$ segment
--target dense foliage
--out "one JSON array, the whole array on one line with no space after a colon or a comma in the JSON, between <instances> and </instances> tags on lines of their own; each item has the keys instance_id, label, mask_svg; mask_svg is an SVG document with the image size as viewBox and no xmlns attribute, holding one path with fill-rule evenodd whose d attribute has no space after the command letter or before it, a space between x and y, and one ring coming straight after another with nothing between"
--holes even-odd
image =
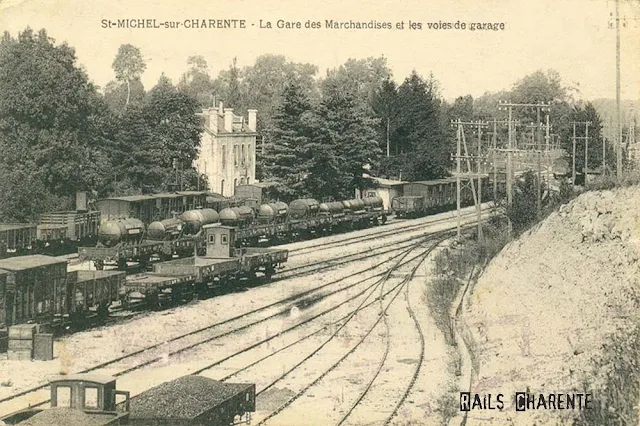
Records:
<instances>
[{"instance_id":1,"label":"dense foliage","mask_svg":"<svg viewBox=\"0 0 640 426\"><path fill-rule=\"evenodd\" d=\"M14 37L5 32L0 43L0 174L0 221L33 221L43 212L73 208L75 191L89 191L96 195L139 193L142 185L148 184L158 189L166 189L168 182L175 183L174 158L183 170L181 181L184 189L195 188L198 182L191 164L197 154L202 130L197 103L193 98L178 91L164 77L147 95L140 81L140 74L146 69L139 50L129 44L120 49L114 62L117 81L108 84L104 97L90 81L84 70L77 65L74 49L63 43L58 45L42 30L36 34L29 28Z\"/></svg>"},{"instance_id":2,"label":"dense foliage","mask_svg":"<svg viewBox=\"0 0 640 426\"><path fill-rule=\"evenodd\" d=\"M65 44L57 45L43 30L37 34L28 28L15 38L6 33L0 42L0 187L0 220L33 220L44 211L71 207L75 190L93 191L94 196L136 194L146 185L162 191L176 185L185 189L206 188L206 180L191 166L198 153L203 124L198 112L221 101L241 116L250 108L258 110L257 179L274 182L282 199L313 197L319 199L352 198L355 190L374 185L369 176L406 180L424 180L449 176L455 135L451 120L504 119L504 113L496 111L498 101L551 102L551 125L562 141L570 140L570 120L592 121L588 166L595 169L602 163L602 123L593 105L574 101L575 88L565 87L556 71L536 72L518 81L508 92L488 93L480 97L460 96L450 105L441 98L438 82L432 74L426 78L414 72L399 84L395 81L385 58L350 59L319 78L316 65L290 62L282 55L261 55L250 66L239 67L236 58L213 77L209 65L202 56L188 57L185 72L175 87L163 74L154 88L147 91L140 80L147 67L142 51L130 44L122 45L115 54L112 66L115 78L100 93L77 63L74 50ZM515 113L521 124L538 120L534 109L517 109ZM578 170L584 163L584 142L575 153ZM612 149L606 148L607 165L615 166ZM498 138L504 141L506 128L498 128ZM517 130L517 137L526 142L527 133ZM584 127L579 127L576 134L583 137Z\"/></svg>"}]
</instances>

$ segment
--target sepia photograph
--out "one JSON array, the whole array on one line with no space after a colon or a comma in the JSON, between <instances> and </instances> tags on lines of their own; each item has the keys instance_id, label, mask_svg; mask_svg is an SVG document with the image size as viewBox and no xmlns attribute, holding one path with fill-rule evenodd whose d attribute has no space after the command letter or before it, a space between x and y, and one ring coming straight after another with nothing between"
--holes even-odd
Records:
<instances>
[{"instance_id":1,"label":"sepia photograph","mask_svg":"<svg viewBox=\"0 0 640 426\"><path fill-rule=\"evenodd\" d=\"M640 424L640 140L640 0L344 0L308 1L0 0L0 426L246 426L627 426Z\"/></svg>"}]
</instances>

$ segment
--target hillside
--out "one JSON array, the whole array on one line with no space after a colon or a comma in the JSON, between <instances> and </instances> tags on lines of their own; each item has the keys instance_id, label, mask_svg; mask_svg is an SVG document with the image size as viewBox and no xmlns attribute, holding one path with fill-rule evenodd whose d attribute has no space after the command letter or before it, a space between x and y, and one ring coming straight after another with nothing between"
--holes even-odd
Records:
<instances>
[{"instance_id":1,"label":"hillside","mask_svg":"<svg viewBox=\"0 0 640 426\"><path fill-rule=\"evenodd\" d=\"M504 424L569 424L578 411L538 411L516 412L513 406L514 393L529 390L534 393L566 393L583 391L585 379L597 386L602 385L603 371L593 371L593 360L603 356L603 344L607 343L610 335L620 328L627 330L631 324L639 324L637 312L640 246L640 188L627 188L622 190L586 193L564 206L538 226L507 246L492 261L466 299L463 316L473 336L479 361L478 377L471 392L505 394L505 409L501 411L471 411L467 425ZM604 398L603 394L594 394L595 399Z\"/></svg>"}]
</instances>

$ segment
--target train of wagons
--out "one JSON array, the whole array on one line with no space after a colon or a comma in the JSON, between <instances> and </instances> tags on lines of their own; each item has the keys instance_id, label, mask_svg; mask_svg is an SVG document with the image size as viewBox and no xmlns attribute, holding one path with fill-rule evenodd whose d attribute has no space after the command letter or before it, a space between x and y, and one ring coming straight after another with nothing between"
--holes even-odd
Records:
<instances>
[{"instance_id":1,"label":"train of wagons","mask_svg":"<svg viewBox=\"0 0 640 426\"><path fill-rule=\"evenodd\" d=\"M152 309L185 302L198 298L206 298L240 285L250 280L269 280L288 259L288 250L275 248L235 248L237 228L212 223L203 228L206 249L203 256L193 256L155 263L150 271L128 275L123 271L111 270L83 271L68 271L68 262L60 258L42 255L29 255L0 259L0 334L5 330L11 336L11 326L26 323L36 323L52 331L70 326L82 328L88 323L103 322L109 315L110 309L118 307Z\"/></svg>"},{"instance_id":2,"label":"train of wagons","mask_svg":"<svg viewBox=\"0 0 640 426\"><path fill-rule=\"evenodd\" d=\"M115 377L84 374L55 377L50 382L50 408L27 408L0 418L0 424L12 425L47 426L92 425L119 425L142 426L160 425L225 426L241 424L250 424L252 415L256 408L256 391L254 383L231 383L221 382L200 376L186 376L161 384L132 397L128 391L117 390Z\"/></svg>"}]
</instances>

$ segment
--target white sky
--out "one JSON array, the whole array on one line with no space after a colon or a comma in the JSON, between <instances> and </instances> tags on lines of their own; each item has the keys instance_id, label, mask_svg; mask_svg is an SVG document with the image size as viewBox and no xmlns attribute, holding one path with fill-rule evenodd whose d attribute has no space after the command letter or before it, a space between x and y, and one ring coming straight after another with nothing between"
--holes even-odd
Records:
<instances>
[{"instance_id":1,"label":"white sky","mask_svg":"<svg viewBox=\"0 0 640 426\"><path fill-rule=\"evenodd\" d=\"M486 91L506 89L519 78L538 69L555 68L567 84L579 83L583 98L615 98L615 30L608 28L610 14L615 10L613 0L370 0L282 1L239 0L222 2L213 0L152 1L148 0L0 0L0 27L13 35L30 25L35 31L44 27L57 42L66 41L76 49L78 59L96 84L103 86L114 77L111 64L119 46L125 43L134 44L142 50L148 65L142 81L150 89L163 71L175 82L187 68L186 59L192 55L202 55L208 62L213 76L237 55L239 66L251 65L256 57L263 53L283 54L290 60L317 64L321 72L344 63L347 59L385 55L399 83L414 69L426 77L431 70L441 83L444 97L450 98L471 93L475 98ZM622 99L640 99L640 0L621 0L621 15L627 17L627 28L622 28ZM397 22L410 20L422 23L422 30L298 30L258 29L260 19L274 22L279 19L307 21L344 20ZM247 19L248 29L101 29L101 19L115 19L138 18L183 21L187 19ZM425 23L441 21L450 22L504 22L507 30L477 32L453 30L428 30Z\"/></svg>"}]
</instances>

